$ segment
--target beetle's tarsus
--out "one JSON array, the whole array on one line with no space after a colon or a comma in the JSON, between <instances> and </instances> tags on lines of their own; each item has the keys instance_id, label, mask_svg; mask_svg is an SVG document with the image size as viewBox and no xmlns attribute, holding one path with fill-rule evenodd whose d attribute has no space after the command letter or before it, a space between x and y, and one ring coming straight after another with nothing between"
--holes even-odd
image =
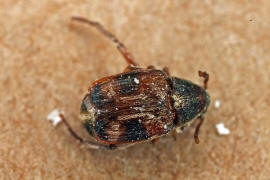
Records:
<instances>
[{"instance_id":1,"label":"beetle's tarsus","mask_svg":"<svg viewBox=\"0 0 270 180\"><path fill-rule=\"evenodd\" d=\"M208 86L209 74L207 72L200 71L198 72L199 76L204 78L204 87L206 90Z\"/></svg>"},{"instance_id":2,"label":"beetle's tarsus","mask_svg":"<svg viewBox=\"0 0 270 180\"><path fill-rule=\"evenodd\" d=\"M71 19L74 20L82 22L90 25L93 26L104 35L112 41L117 45L117 49L118 49L125 59L127 63L133 66L138 66L138 65L134 60L133 56L127 50L127 49L124 44L119 41L116 37L116 36L111 33L105 29L102 25L97 22L93 21L87 19L82 17L72 16Z\"/></svg>"}]
</instances>

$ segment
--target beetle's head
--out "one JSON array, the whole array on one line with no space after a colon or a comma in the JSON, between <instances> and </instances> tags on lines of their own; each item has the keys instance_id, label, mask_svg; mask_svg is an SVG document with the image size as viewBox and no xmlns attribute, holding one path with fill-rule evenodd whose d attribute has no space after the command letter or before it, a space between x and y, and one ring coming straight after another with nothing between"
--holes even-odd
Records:
<instances>
[{"instance_id":1,"label":"beetle's head","mask_svg":"<svg viewBox=\"0 0 270 180\"><path fill-rule=\"evenodd\" d=\"M92 133L93 128L94 114L95 112L93 106L91 104L90 100L90 96L88 93L84 98L82 102L80 110L80 114L79 118L80 118L84 126L91 135L93 135L93 131Z\"/></svg>"},{"instance_id":2,"label":"beetle's head","mask_svg":"<svg viewBox=\"0 0 270 180\"><path fill-rule=\"evenodd\" d=\"M195 118L201 116L206 112L210 102L210 97L206 90L204 88L197 85L189 81L181 79L174 77L171 78L172 82L172 95L173 105L176 111L177 119L177 125L183 125Z\"/></svg>"}]
</instances>

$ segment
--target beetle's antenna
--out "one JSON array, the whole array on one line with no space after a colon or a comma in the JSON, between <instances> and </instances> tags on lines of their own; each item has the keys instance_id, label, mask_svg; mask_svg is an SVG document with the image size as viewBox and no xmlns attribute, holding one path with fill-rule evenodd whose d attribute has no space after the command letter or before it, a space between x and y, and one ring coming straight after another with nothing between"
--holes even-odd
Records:
<instances>
[{"instance_id":1,"label":"beetle's antenna","mask_svg":"<svg viewBox=\"0 0 270 180\"><path fill-rule=\"evenodd\" d=\"M61 114L59 115L62 121L65 125L70 133L75 139L79 140L80 143L84 142L83 141L83 139L75 133L69 124L66 120L63 114Z\"/></svg>"},{"instance_id":2,"label":"beetle's antenna","mask_svg":"<svg viewBox=\"0 0 270 180\"><path fill-rule=\"evenodd\" d=\"M207 85L209 78L209 74L206 72L198 71L199 76L204 78L204 88L207 89Z\"/></svg>"},{"instance_id":3,"label":"beetle's antenna","mask_svg":"<svg viewBox=\"0 0 270 180\"><path fill-rule=\"evenodd\" d=\"M112 41L117 45L117 48L123 56L129 65L134 66L138 66L138 65L134 60L133 56L127 50L127 49L124 44L119 41L116 37L116 36L111 33L105 29L102 25L97 22L88 20L88 19L81 17L74 16L70 19L77 21L85 23L95 27L95 28Z\"/></svg>"},{"instance_id":4,"label":"beetle's antenna","mask_svg":"<svg viewBox=\"0 0 270 180\"><path fill-rule=\"evenodd\" d=\"M196 127L194 134L194 139L197 145L198 144L199 144L200 141L198 136L200 128L204 120L204 118L202 117L200 117L198 118L199 122Z\"/></svg>"}]
</instances>

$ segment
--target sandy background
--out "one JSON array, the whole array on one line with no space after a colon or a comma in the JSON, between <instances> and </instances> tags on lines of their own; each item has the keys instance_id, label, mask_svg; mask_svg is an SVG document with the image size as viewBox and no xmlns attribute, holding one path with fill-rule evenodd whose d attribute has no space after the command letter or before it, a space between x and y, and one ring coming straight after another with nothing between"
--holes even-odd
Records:
<instances>
[{"instance_id":1,"label":"sandy background","mask_svg":"<svg viewBox=\"0 0 270 180\"><path fill-rule=\"evenodd\" d=\"M140 1L60 0L54 1L42 0L8 1L0 0L0 7L0 175L0 179L152 179L270 179L270 46L270 0L251 0L214 0ZM209 91L213 102L220 99L221 107L217 109L211 104L200 133L201 144L195 145L193 138L194 127L178 136L176 142L170 137L161 139L156 146L149 143L141 144L122 151L114 152L90 151L80 148L62 124L56 128L45 118L55 108L64 110L69 121L81 136L88 137L77 118L81 101L91 82L99 78L121 72L125 68L126 64L114 45L95 30L85 25L69 21L72 15L79 15L100 22L123 41L141 65L145 67L152 64L159 68L169 66L172 75L188 79L198 83L203 83L197 74L197 70L207 70L210 74ZM217 134L214 125L222 121L231 131L230 136L222 137Z\"/></svg>"}]
</instances>

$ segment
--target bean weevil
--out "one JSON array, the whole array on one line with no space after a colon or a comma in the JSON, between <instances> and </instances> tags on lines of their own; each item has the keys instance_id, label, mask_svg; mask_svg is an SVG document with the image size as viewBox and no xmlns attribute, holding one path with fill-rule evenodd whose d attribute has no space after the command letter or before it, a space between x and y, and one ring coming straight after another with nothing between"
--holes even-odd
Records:
<instances>
[{"instance_id":1,"label":"bean weevil","mask_svg":"<svg viewBox=\"0 0 270 180\"><path fill-rule=\"evenodd\" d=\"M152 66L145 68L141 68L135 61L133 57L127 50L124 44L119 41L116 37L97 22L91 21L81 17L72 17L72 20L84 23L94 27L117 45L117 48L128 64L122 73L102 78L93 82L90 86L89 91L82 100L80 111L80 118L84 126L89 133L96 141L89 141L82 138L72 129L61 113L60 117L67 127L72 136L87 147L93 149L103 149L107 150L122 149L135 144L148 141L156 142L160 137L177 130L182 130L196 119L199 120L195 130L194 137L196 143L199 143L198 132L204 120L203 116L206 112L210 102L210 97L206 89L209 76L206 72L199 71L199 76L204 78L204 87L199 86L187 80L171 76L168 69L159 70Z\"/></svg>"}]
</instances>

